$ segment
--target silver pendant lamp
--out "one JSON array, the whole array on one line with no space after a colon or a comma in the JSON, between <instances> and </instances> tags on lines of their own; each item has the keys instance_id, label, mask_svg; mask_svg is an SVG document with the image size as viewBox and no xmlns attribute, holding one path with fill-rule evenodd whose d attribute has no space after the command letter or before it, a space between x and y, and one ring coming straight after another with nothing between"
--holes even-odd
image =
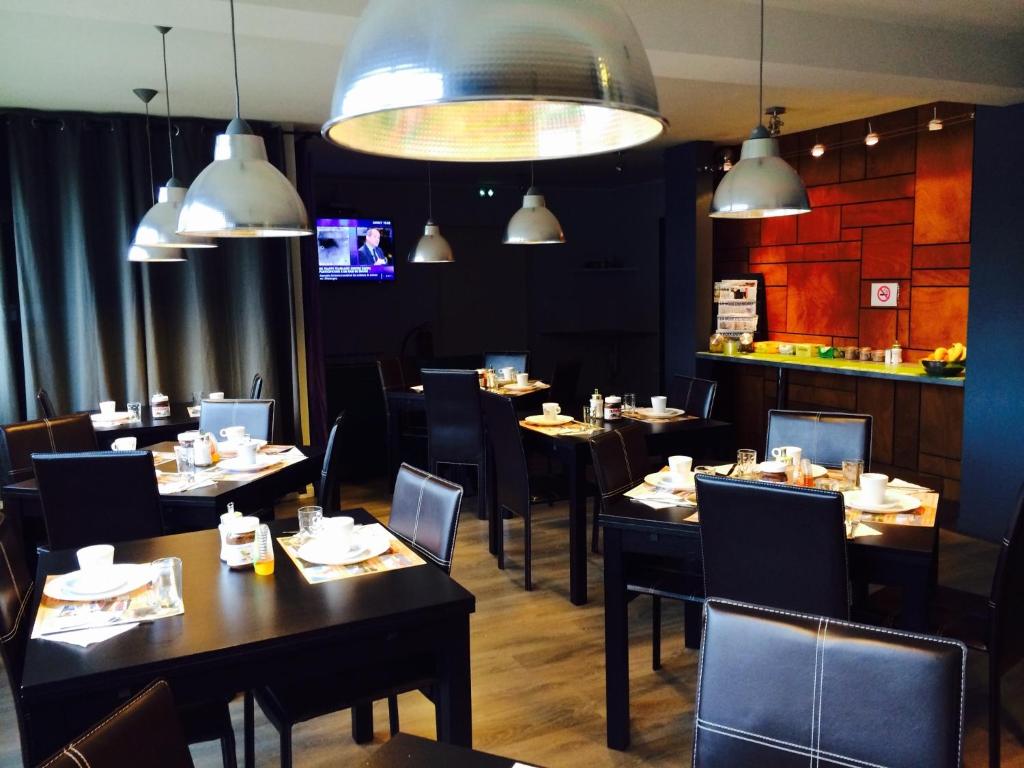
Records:
<instances>
[{"instance_id":1,"label":"silver pendant lamp","mask_svg":"<svg viewBox=\"0 0 1024 768\"><path fill-rule=\"evenodd\" d=\"M714 194L710 216L716 218L763 218L802 214L811 211L805 187L797 172L780 155L778 141L770 135L761 122L763 113L764 13L764 0L761 0L758 124L743 144L739 161L724 176Z\"/></svg>"},{"instance_id":2,"label":"silver pendant lamp","mask_svg":"<svg viewBox=\"0 0 1024 768\"><path fill-rule=\"evenodd\" d=\"M432 189L430 165L428 162L428 218L422 235L407 260L412 263L450 263L455 261L449 242L440 234L440 228L432 221Z\"/></svg>"},{"instance_id":3,"label":"silver pendant lamp","mask_svg":"<svg viewBox=\"0 0 1024 768\"><path fill-rule=\"evenodd\" d=\"M162 44L166 111L171 177L159 190L157 200L142 219L136 231L134 245L150 248L215 248L217 243L205 237L191 237L177 233L177 223L182 202L186 195L186 188L175 174L173 142L173 132L169 99L169 86L167 62L166 39L167 34L172 28L164 26L155 26L161 35Z\"/></svg>"},{"instance_id":4,"label":"silver pendant lamp","mask_svg":"<svg viewBox=\"0 0 1024 768\"><path fill-rule=\"evenodd\" d=\"M183 250L176 248L150 248L133 244L129 249L128 261L146 263L175 262L182 262L187 261L187 256ZM156 204L154 177L153 168L150 124L148 104L157 94L156 90L149 88L137 88L132 91L144 103L146 120L147 156L149 175L149 187L151 195L151 206Z\"/></svg>"},{"instance_id":5,"label":"silver pendant lamp","mask_svg":"<svg viewBox=\"0 0 1024 768\"><path fill-rule=\"evenodd\" d=\"M565 236L559 221L546 206L544 197L534 184L534 168L531 162L531 184L523 199L523 206L513 215L508 224L503 239L503 245L526 245L561 244L565 242Z\"/></svg>"},{"instance_id":6,"label":"silver pendant lamp","mask_svg":"<svg viewBox=\"0 0 1024 768\"><path fill-rule=\"evenodd\" d=\"M234 67L235 101L235 116L224 133L216 137L214 159L197 177L185 197L178 220L177 232L194 236L246 238L308 235L312 233L305 207L295 189L286 177L268 161L265 143L241 117L234 7L234 0L230 0L231 32Z\"/></svg>"},{"instance_id":7,"label":"silver pendant lamp","mask_svg":"<svg viewBox=\"0 0 1024 768\"><path fill-rule=\"evenodd\" d=\"M331 115L321 130L326 140L357 151L404 158L444 161L521 161L592 155L639 145L660 136L668 123L659 112L655 83L647 55L629 17L615 0L374 0L366 8L346 48L333 93Z\"/></svg>"}]
</instances>

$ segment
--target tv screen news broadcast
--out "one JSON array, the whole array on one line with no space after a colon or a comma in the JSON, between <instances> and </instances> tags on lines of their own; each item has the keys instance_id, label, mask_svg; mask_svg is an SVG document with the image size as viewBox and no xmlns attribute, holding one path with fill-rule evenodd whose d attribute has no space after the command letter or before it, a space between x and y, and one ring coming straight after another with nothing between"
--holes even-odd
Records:
<instances>
[{"instance_id":1,"label":"tv screen news broadcast","mask_svg":"<svg viewBox=\"0 0 1024 768\"><path fill-rule=\"evenodd\" d=\"M355 280L362 281L389 281L395 279L393 226L389 220L353 219L333 219L323 218L316 221L319 274L320 280L329 281Z\"/></svg>"}]
</instances>

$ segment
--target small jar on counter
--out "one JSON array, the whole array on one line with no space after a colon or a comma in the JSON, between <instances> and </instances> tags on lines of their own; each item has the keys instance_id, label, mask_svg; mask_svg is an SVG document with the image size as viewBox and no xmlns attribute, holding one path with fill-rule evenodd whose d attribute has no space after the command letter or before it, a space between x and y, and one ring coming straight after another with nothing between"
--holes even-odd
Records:
<instances>
[{"instance_id":1,"label":"small jar on counter","mask_svg":"<svg viewBox=\"0 0 1024 768\"><path fill-rule=\"evenodd\" d=\"M613 420L621 418L621 398L618 396L610 395L605 399L604 412L604 419L609 420Z\"/></svg>"},{"instance_id":2,"label":"small jar on counter","mask_svg":"<svg viewBox=\"0 0 1024 768\"><path fill-rule=\"evenodd\" d=\"M753 353L755 350L755 345L752 333L744 332L739 336L739 351L742 353Z\"/></svg>"},{"instance_id":3,"label":"small jar on counter","mask_svg":"<svg viewBox=\"0 0 1024 768\"><path fill-rule=\"evenodd\" d=\"M716 353L722 353L726 339L722 334L717 332L712 334L709 341L709 352Z\"/></svg>"},{"instance_id":4,"label":"small jar on counter","mask_svg":"<svg viewBox=\"0 0 1024 768\"><path fill-rule=\"evenodd\" d=\"M161 393L154 393L151 398L151 417L157 419L170 417L170 405L168 396Z\"/></svg>"}]
</instances>

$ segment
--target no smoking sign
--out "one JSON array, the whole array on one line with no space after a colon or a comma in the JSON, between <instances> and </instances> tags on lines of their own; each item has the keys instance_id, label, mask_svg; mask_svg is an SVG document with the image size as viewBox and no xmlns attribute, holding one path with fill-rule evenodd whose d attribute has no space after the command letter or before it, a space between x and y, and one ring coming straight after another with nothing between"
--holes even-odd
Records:
<instances>
[{"instance_id":1,"label":"no smoking sign","mask_svg":"<svg viewBox=\"0 0 1024 768\"><path fill-rule=\"evenodd\" d=\"M899 282L890 282L886 283L871 283L871 301L870 305L873 307L896 307L898 304Z\"/></svg>"}]
</instances>

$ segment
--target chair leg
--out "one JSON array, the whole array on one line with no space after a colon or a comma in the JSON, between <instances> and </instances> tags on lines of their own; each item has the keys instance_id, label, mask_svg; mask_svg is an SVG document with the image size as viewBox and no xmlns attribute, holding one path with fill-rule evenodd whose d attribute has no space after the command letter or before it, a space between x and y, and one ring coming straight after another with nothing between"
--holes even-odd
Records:
<instances>
[{"instance_id":1,"label":"chair leg","mask_svg":"<svg viewBox=\"0 0 1024 768\"><path fill-rule=\"evenodd\" d=\"M990 650L988 655L989 677L989 768L996 768L1000 765L1001 749L1001 703L1000 676L994 653Z\"/></svg>"},{"instance_id":2,"label":"chair leg","mask_svg":"<svg viewBox=\"0 0 1024 768\"><path fill-rule=\"evenodd\" d=\"M598 516L603 505L599 496L595 496L594 501L593 521L591 547L592 552L596 554L600 552L599 543L599 535Z\"/></svg>"},{"instance_id":3,"label":"chair leg","mask_svg":"<svg viewBox=\"0 0 1024 768\"><path fill-rule=\"evenodd\" d=\"M477 517L481 520L486 520L488 512L486 474L486 468L483 462L476 464L477 472Z\"/></svg>"},{"instance_id":4,"label":"chair leg","mask_svg":"<svg viewBox=\"0 0 1024 768\"><path fill-rule=\"evenodd\" d=\"M525 560L525 569L524 574L526 591L532 591L532 509L528 500L524 514L524 538Z\"/></svg>"},{"instance_id":5,"label":"chair leg","mask_svg":"<svg viewBox=\"0 0 1024 768\"><path fill-rule=\"evenodd\" d=\"M399 714L397 696L396 694L390 694L388 697L389 720L390 734L393 738L400 730Z\"/></svg>"},{"instance_id":6,"label":"chair leg","mask_svg":"<svg viewBox=\"0 0 1024 768\"><path fill-rule=\"evenodd\" d=\"M500 504L496 504L492 513L494 516L493 524L495 533L495 543L497 551L496 553L499 569L504 570L505 567L504 526L503 508Z\"/></svg>"},{"instance_id":7,"label":"chair leg","mask_svg":"<svg viewBox=\"0 0 1024 768\"><path fill-rule=\"evenodd\" d=\"M280 764L281 768L292 768L292 725L284 724L280 733Z\"/></svg>"},{"instance_id":8,"label":"chair leg","mask_svg":"<svg viewBox=\"0 0 1024 768\"><path fill-rule=\"evenodd\" d=\"M222 761L225 768L237 768L236 745L235 736L230 717L226 712L225 715L225 723L220 740L222 755Z\"/></svg>"},{"instance_id":9,"label":"chair leg","mask_svg":"<svg viewBox=\"0 0 1024 768\"><path fill-rule=\"evenodd\" d=\"M243 703L243 746L244 752L243 759L245 768L255 768L254 740L254 697L252 691L248 690L244 692Z\"/></svg>"},{"instance_id":10,"label":"chair leg","mask_svg":"<svg viewBox=\"0 0 1024 768\"><path fill-rule=\"evenodd\" d=\"M661 597L654 594L652 605L652 669L656 671L661 668Z\"/></svg>"}]
</instances>

